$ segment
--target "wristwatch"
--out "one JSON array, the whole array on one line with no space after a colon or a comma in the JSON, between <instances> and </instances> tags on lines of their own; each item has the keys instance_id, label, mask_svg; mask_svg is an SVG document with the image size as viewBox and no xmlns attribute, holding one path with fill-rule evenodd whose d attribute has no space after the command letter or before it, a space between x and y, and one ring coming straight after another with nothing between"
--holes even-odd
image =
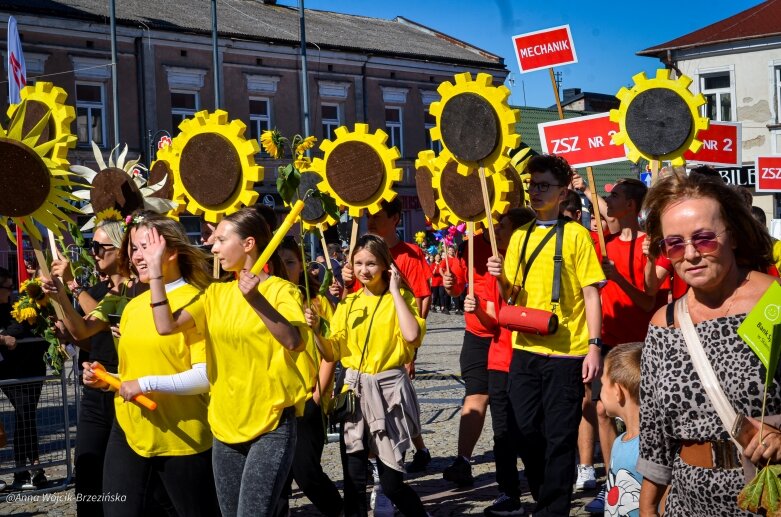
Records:
<instances>
[{"instance_id":1,"label":"wristwatch","mask_svg":"<svg viewBox=\"0 0 781 517\"><path fill-rule=\"evenodd\" d=\"M588 344L590 346L596 346L600 348L600 349L604 346L604 342L599 338L591 338L593 339L589 339Z\"/></svg>"}]
</instances>

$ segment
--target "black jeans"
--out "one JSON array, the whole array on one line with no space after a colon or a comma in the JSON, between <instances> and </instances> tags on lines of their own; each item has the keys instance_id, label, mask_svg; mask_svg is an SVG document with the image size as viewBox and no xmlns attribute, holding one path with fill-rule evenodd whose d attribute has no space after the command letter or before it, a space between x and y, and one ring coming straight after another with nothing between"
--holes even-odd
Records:
<instances>
[{"instance_id":1,"label":"black jeans","mask_svg":"<svg viewBox=\"0 0 781 517\"><path fill-rule=\"evenodd\" d=\"M158 456L147 458L139 455L128 445L124 432L115 422L108 441L104 466L103 491L107 494L125 496L114 501L104 502L104 513L110 517L135 517L145 514L145 499L152 496L159 480L177 514L182 516L211 517L220 515L217 500L211 462L211 449L197 454L181 456Z\"/></svg>"},{"instance_id":2,"label":"black jeans","mask_svg":"<svg viewBox=\"0 0 781 517\"><path fill-rule=\"evenodd\" d=\"M2 390L14 408L14 419L15 423L13 445L13 451L15 466L19 467L39 462L39 447L36 416L36 412L43 385L43 381L36 381L17 384L2 386Z\"/></svg>"},{"instance_id":3,"label":"black jeans","mask_svg":"<svg viewBox=\"0 0 781 517\"><path fill-rule=\"evenodd\" d=\"M364 435L364 450L356 453L347 454L344 439L344 433L342 428L340 443L344 480L344 493L345 517L366 517L368 513L368 505L366 492L368 473L368 454L367 437ZM376 463L381 485L383 492L403 515L409 517L425 517L427 513L417 493L409 486L404 483L403 473L386 466L378 458Z\"/></svg>"},{"instance_id":4,"label":"black jeans","mask_svg":"<svg viewBox=\"0 0 781 517\"><path fill-rule=\"evenodd\" d=\"M76 442L75 467L76 471L75 488L75 493L83 495L95 495L103 493L103 470L105 454L115 415L113 392L105 392L92 388L84 387L81 401ZM103 516L103 502L87 502L81 499L77 499L77 512L79 517L92 516L96 517Z\"/></svg>"},{"instance_id":5,"label":"black jeans","mask_svg":"<svg viewBox=\"0 0 781 517\"><path fill-rule=\"evenodd\" d=\"M521 455L530 489L537 503L533 516L568 516L575 477L578 428L581 418L584 387L582 380L582 358L549 357L514 349L510 370L508 390L519 431L519 440L522 444Z\"/></svg>"},{"instance_id":6,"label":"black jeans","mask_svg":"<svg viewBox=\"0 0 781 517\"><path fill-rule=\"evenodd\" d=\"M496 468L496 478L499 491L511 497L520 497L521 494L517 464L517 459L519 455L518 438L518 430L507 390L508 380L508 373L494 370L488 370L488 385L489 401L494 439L493 450Z\"/></svg>"},{"instance_id":7,"label":"black jeans","mask_svg":"<svg viewBox=\"0 0 781 517\"><path fill-rule=\"evenodd\" d=\"M321 459L325 441L324 417L320 406L311 399L306 403L304 415L297 419L297 436L295 452L292 467L286 488L279 502L276 515L281 516L287 515L292 481L295 481L306 496L321 513L329 517L336 517L340 515L343 509L343 502L338 490L322 469Z\"/></svg>"}]
</instances>

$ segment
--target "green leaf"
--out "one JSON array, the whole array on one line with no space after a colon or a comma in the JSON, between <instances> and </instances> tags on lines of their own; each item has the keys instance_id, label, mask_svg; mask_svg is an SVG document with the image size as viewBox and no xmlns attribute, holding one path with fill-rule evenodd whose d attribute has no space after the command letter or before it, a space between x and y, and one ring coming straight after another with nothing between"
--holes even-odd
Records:
<instances>
[{"instance_id":1,"label":"green leaf","mask_svg":"<svg viewBox=\"0 0 781 517\"><path fill-rule=\"evenodd\" d=\"M322 284L320 286L318 293L324 296L329 293L329 288L333 281L333 273L331 269L326 269L326 270Z\"/></svg>"},{"instance_id":2,"label":"green leaf","mask_svg":"<svg viewBox=\"0 0 781 517\"><path fill-rule=\"evenodd\" d=\"M762 509L770 516L777 516L781 515L781 475L781 465L771 465L760 469L754 479L742 490L738 496L738 506L742 509L755 513L759 513Z\"/></svg>"},{"instance_id":3,"label":"green leaf","mask_svg":"<svg viewBox=\"0 0 781 517\"><path fill-rule=\"evenodd\" d=\"M297 193L300 182L300 174L291 163L278 169L278 175L276 183L278 192L286 203L291 204Z\"/></svg>"},{"instance_id":4,"label":"green leaf","mask_svg":"<svg viewBox=\"0 0 781 517\"><path fill-rule=\"evenodd\" d=\"M326 214L327 214L333 218L338 220L341 215L337 204L335 200L329 195L315 188L310 191L310 197L320 200L322 207Z\"/></svg>"}]
</instances>

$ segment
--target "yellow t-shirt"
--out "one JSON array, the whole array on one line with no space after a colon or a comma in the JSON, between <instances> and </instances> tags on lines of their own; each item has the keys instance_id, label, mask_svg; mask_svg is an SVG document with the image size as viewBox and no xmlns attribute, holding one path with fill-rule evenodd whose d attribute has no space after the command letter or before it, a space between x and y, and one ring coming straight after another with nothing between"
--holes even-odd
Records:
<instances>
[{"instance_id":1,"label":"yellow t-shirt","mask_svg":"<svg viewBox=\"0 0 781 517\"><path fill-rule=\"evenodd\" d=\"M117 393L115 397L116 418L126 436L129 446L142 457L190 455L208 450L212 445L212 437L207 420L208 394L192 395L180 395L164 393L151 393L147 395L158 404L157 410L152 411L124 401ZM121 337L118 342L119 375L122 380L130 380L149 375L172 375L191 369L193 364L206 362L205 343L202 335L194 328L185 333L161 336L157 332L154 324L152 311L149 306L151 294L148 290L132 299L124 309L120 322ZM199 296L199 290L191 285L184 285L168 292L168 299L172 310L176 311L190 303Z\"/></svg>"},{"instance_id":2,"label":"yellow t-shirt","mask_svg":"<svg viewBox=\"0 0 781 517\"><path fill-rule=\"evenodd\" d=\"M781 240L775 240L774 238L773 245L773 259L776 267L781 274Z\"/></svg>"},{"instance_id":3,"label":"yellow t-shirt","mask_svg":"<svg viewBox=\"0 0 781 517\"><path fill-rule=\"evenodd\" d=\"M233 444L246 442L275 429L285 408L295 405L297 414L301 415L306 398L305 382L296 366L294 356L275 339L254 310L243 297L236 281L211 284L197 302L186 308L194 319L199 330L207 337L207 371L212 390L208 419L215 437L225 443ZM277 277L271 276L259 285L259 291L286 321L298 328L306 341L309 331L303 312L300 292L296 285Z\"/></svg>"},{"instance_id":4,"label":"yellow t-shirt","mask_svg":"<svg viewBox=\"0 0 781 517\"><path fill-rule=\"evenodd\" d=\"M584 356L588 353L588 332L582 288L605 280L590 234L583 226L574 222L565 224L563 237L560 299L556 311L559 323L555 335L541 336L524 333L515 333L513 341L514 348L545 355ZM556 235L554 235L545 245L536 258L527 276L524 292L520 293L516 301L516 305L551 311L551 303ZM504 264L504 275L513 285L520 286L523 278L523 265L519 270L521 248L531 225L525 225L514 232L507 249ZM525 254L526 261L548 232L553 231L551 227L535 227L530 235Z\"/></svg>"},{"instance_id":5,"label":"yellow t-shirt","mask_svg":"<svg viewBox=\"0 0 781 517\"><path fill-rule=\"evenodd\" d=\"M327 339L334 348L335 359L342 361L344 368L359 369L364 373L375 374L410 363L413 359L415 351L423 341L426 329L425 320L419 317L415 298L412 292L402 290L403 297L421 329L420 336L415 342L409 343L405 341L400 329L392 295L388 291L383 297L366 295L362 288L360 292L351 294L338 304L330 325L331 335ZM366 351L361 366L361 355L365 345Z\"/></svg>"},{"instance_id":6,"label":"yellow t-shirt","mask_svg":"<svg viewBox=\"0 0 781 517\"><path fill-rule=\"evenodd\" d=\"M317 348L314 337L314 333L308 331L307 336L307 342L305 350L298 353L294 353L296 366L301 374L304 380L307 393L307 401L311 398L315 389L319 373L322 356ZM317 306L321 318L327 321L331 321L334 312L330 303L326 297L322 295L317 295L317 297L312 299L312 303ZM321 399L327 400L326 386L323 386L323 392Z\"/></svg>"}]
</instances>

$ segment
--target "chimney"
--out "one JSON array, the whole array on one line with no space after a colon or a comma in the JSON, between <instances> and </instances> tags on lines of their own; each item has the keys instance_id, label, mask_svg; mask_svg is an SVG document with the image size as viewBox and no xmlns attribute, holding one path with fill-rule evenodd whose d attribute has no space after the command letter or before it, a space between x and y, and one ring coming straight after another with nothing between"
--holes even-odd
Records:
<instances>
[{"instance_id":1,"label":"chimney","mask_svg":"<svg viewBox=\"0 0 781 517\"><path fill-rule=\"evenodd\" d=\"M563 90L563 97L564 101L568 101L567 100L575 97L580 94L581 94L581 89L579 88L568 88Z\"/></svg>"}]
</instances>

